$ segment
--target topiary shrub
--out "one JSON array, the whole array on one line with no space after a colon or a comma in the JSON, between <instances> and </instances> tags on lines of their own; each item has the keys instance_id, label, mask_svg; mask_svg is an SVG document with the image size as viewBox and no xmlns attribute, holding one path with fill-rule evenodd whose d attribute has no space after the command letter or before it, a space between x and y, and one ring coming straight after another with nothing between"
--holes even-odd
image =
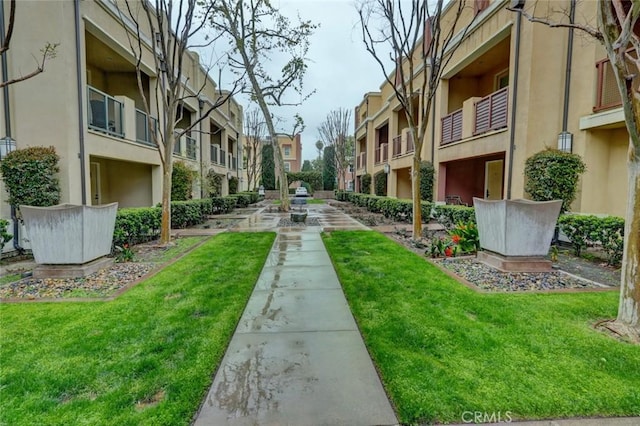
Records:
<instances>
[{"instance_id":1,"label":"topiary shrub","mask_svg":"<svg viewBox=\"0 0 640 426\"><path fill-rule=\"evenodd\" d=\"M361 187L360 189L362 194L370 194L371 192L371 188L372 178L371 174L367 173L361 176Z\"/></svg>"},{"instance_id":2,"label":"topiary shrub","mask_svg":"<svg viewBox=\"0 0 640 426\"><path fill-rule=\"evenodd\" d=\"M262 149L262 158L261 179L261 183L266 190L272 190L276 189L275 165L274 158L274 148L272 144L265 144Z\"/></svg>"},{"instance_id":3,"label":"topiary shrub","mask_svg":"<svg viewBox=\"0 0 640 426\"><path fill-rule=\"evenodd\" d=\"M239 181L237 177L233 176L229 181L229 194L237 194L238 190Z\"/></svg>"},{"instance_id":4,"label":"topiary shrub","mask_svg":"<svg viewBox=\"0 0 640 426\"><path fill-rule=\"evenodd\" d=\"M186 164L181 161L174 162L172 173L171 200L174 201L186 201L192 198L192 190L194 181L196 176L196 172L188 167Z\"/></svg>"},{"instance_id":5,"label":"topiary shrub","mask_svg":"<svg viewBox=\"0 0 640 426\"><path fill-rule=\"evenodd\" d=\"M335 158L335 147L331 145L324 148L323 157L323 166L322 170L323 184L323 190L334 190L336 186L336 180L337 174Z\"/></svg>"},{"instance_id":6,"label":"topiary shrub","mask_svg":"<svg viewBox=\"0 0 640 426\"><path fill-rule=\"evenodd\" d=\"M548 148L529 157L525 163L525 175L526 179L525 190L534 201L547 201L559 199L563 201L561 211L564 212L569 211L571 203L575 200L578 177L585 171L585 165L579 155L560 151L556 149Z\"/></svg>"},{"instance_id":7,"label":"topiary shrub","mask_svg":"<svg viewBox=\"0 0 640 426\"><path fill-rule=\"evenodd\" d=\"M420 166L420 199L429 202L433 201L433 190L434 182L435 170L431 162L423 161Z\"/></svg>"},{"instance_id":8,"label":"topiary shrub","mask_svg":"<svg viewBox=\"0 0 640 426\"><path fill-rule=\"evenodd\" d=\"M222 192L222 187L223 175L216 173L214 169L210 169L207 174L206 178L206 182L207 192L210 197L217 197L221 196Z\"/></svg>"},{"instance_id":9,"label":"topiary shrub","mask_svg":"<svg viewBox=\"0 0 640 426\"><path fill-rule=\"evenodd\" d=\"M378 172L374 177L374 187L375 195L380 196L386 196L387 194L387 175L383 172Z\"/></svg>"},{"instance_id":10,"label":"topiary shrub","mask_svg":"<svg viewBox=\"0 0 640 426\"><path fill-rule=\"evenodd\" d=\"M59 158L53 147L29 147L16 150L8 154L0 164L0 168L9 196L7 202L15 206L26 205L44 207L60 204L61 191L57 174L59 170L58 162Z\"/></svg>"}]
</instances>

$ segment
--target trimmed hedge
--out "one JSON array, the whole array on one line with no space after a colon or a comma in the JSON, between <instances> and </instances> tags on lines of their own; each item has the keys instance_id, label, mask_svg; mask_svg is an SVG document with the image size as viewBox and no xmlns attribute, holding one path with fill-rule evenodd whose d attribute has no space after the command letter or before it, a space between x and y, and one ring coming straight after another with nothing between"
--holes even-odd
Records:
<instances>
[{"instance_id":1,"label":"trimmed hedge","mask_svg":"<svg viewBox=\"0 0 640 426\"><path fill-rule=\"evenodd\" d=\"M476 223L475 213L475 209L471 207L456 205L436 205L434 208L434 219L447 228L450 228L461 222L467 223L471 222Z\"/></svg>"},{"instance_id":2,"label":"trimmed hedge","mask_svg":"<svg viewBox=\"0 0 640 426\"><path fill-rule=\"evenodd\" d=\"M161 225L161 209L158 207L152 207L146 208L143 207L139 208L127 208L117 210L113 240L113 246L133 245L153 240L159 237Z\"/></svg>"},{"instance_id":3,"label":"trimmed hedge","mask_svg":"<svg viewBox=\"0 0 640 426\"><path fill-rule=\"evenodd\" d=\"M599 217L591 215L562 215L559 219L558 223L562 231L570 239L575 255L579 256L588 245L600 244L607 257L608 263L612 265L620 265L623 254L624 232L624 218L612 216L603 217Z\"/></svg>"},{"instance_id":4,"label":"trimmed hedge","mask_svg":"<svg viewBox=\"0 0 640 426\"><path fill-rule=\"evenodd\" d=\"M341 201L347 201L352 203L357 206L364 207L369 211L375 213L381 213L386 217L393 220L400 221L412 222L413 218L413 204L411 200L405 200L351 192L341 191L336 191L336 200ZM422 218L429 218L433 204L429 202L421 201Z\"/></svg>"}]
</instances>

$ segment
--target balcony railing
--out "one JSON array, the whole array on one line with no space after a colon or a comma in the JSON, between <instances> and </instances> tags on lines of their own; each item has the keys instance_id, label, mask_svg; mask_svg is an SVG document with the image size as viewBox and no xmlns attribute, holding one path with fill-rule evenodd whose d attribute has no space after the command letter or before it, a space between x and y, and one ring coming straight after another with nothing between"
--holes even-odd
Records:
<instances>
[{"instance_id":1,"label":"balcony railing","mask_svg":"<svg viewBox=\"0 0 640 426\"><path fill-rule=\"evenodd\" d=\"M453 112L446 116L441 118L441 126L442 134L441 145L444 145L458 141L462 139L462 123L463 109L458 110Z\"/></svg>"},{"instance_id":2,"label":"balcony railing","mask_svg":"<svg viewBox=\"0 0 640 426\"><path fill-rule=\"evenodd\" d=\"M148 115L144 112L136 108L136 138L137 142L151 145L155 145L155 143L152 135L156 134L157 136L158 122L156 118L151 117L151 129L149 128L149 124Z\"/></svg>"},{"instance_id":3,"label":"balcony railing","mask_svg":"<svg viewBox=\"0 0 640 426\"><path fill-rule=\"evenodd\" d=\"M356 165L357 169L362 169L366 167L366 152L363 152L359 153L356 159Z\"/></svg>"},{"instance_id":4,"label":"balcony railing","mask_svg":"<svg viewBox=\"0 0 640 426\"><path fill-rule=\"evenodd\" d=\"M388 145L387 143L383 143L376 149L375 154L375 163L378 164L385 162L388 160Z\"/></svg>"},{"instance_id":5,"label":"balcony railing","mask_svg":"<svg viewBox=\"0 0 640 426\"><path fill-rule=\"evenodd\" d=\"M226 166L226 162L227 152L224 150L220 150L220 163L222 166Z\"/></svg>"},{"instance_id":6,"label":"balcony railing","mask_svg":"<svg viewBox=\"0 0 640 426\"><path fill-rule=\"evenodd\" d=\"M91 129L101 131L113 136L124 137L123 124L123 112L124 104L113 97L90 86L87 86L88 94L87 93L88 103L88 116L89 126Z\"/></svg>"},{"instance_id":7,"label":"balcony railing","mask_svg":"<svg viewBox=\"0 0 640 426\"><path fill-rule=\"evenodd\" d=\"M609 60L609 58L596 62L597 76L596 101L593 110L595 112L618 107L622 105L620 94L615 78L614 71Z\"/></svg>"},{"instance_id":8,"label":"balcony railing","mask_svg":"<svg viewBox=\"0 0 640 426\"><path fill-rule=\"evenodd\" d=\"M507 117L508 109L507 105L508 97L508 86L483 98L475 103L474 108L474 136L489 131L507 127Z\"/></svg>"},{"instance_id":9,"label":"balcony railing","mask_svg":"<svg viewBox=\"0 0 640 426\"><path fill-rule=\"evenodd\" d=\"M407 148L406 152L409 153L414 152L415 150L415 146L413 140L413 135L411 131L412 130L407 130L406 133Z\"/></svg>"},{"instance_id":10,"label":"balcony railing","mask_svg":"<svg viewBox=\"0 0 640 426\"><path fill-rule=\"evenodd\" d=\"M216 145L210 145L210 159L211 163L215 163L215 164L219 163L219 147Z\"/></svg>"},{"instance_id":11,"label":"balcony railing","mask_svg":"<svg viewBox=\"0 0 640 426\"><path fill-rule=\"evenodd\" d=\"M237 157L235 157L231 154L229 154L229 162L228 160L229 168L232 170L236 170L237 168Z\"/></svg>"},{"instance_id":12,"label":"balcony railing","mask_svg":"<svg viewBox=\"0 0 640 426\"><path fill-rule=\"evenodd\" d=\"M174 144L173 153L177 155L181 155L182 153L182 139L178 137L178 133L176 131L174 134L175 140Z\"/></svg>"},{"instance_id":13,"label":"balcony railing","mask_svg":"<svg viewBox=\"0 0 640 426\"><path fill-rule=\"evenodd\" d=\"M186 156L190 159L196 160L197 156L197 143L195 139L188 136L184 139L186 139Z\"/></svg>"},{"instance_id":14,"label":"balcony railing","mask_svg":"<svg viewBox=\"0 0 640 426\"><path fill-rule=\"evenodd\" d=\"M397 157L401 155L402 153L402 135L398 135L393 138L392 143L392 157Z\"/></svg>"}]
</instances>

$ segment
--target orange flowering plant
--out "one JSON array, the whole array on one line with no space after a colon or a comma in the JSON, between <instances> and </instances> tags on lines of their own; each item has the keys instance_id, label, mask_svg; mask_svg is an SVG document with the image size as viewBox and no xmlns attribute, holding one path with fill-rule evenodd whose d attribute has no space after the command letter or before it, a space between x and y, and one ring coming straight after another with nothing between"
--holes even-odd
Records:
<instances>
[{"instance_id":1,"label":"orange flowering plant","mask_svg":"<svg viewBox=\"0 0 640 426\"><path fill-rule=\"evenodd\" d=\"M479 248L479 236L477 227L475 223L470 221L466 223L460 222L451 230L449 232L452 242L457 245L462 253L475 253Z\"/></svg>"}]
</instances>

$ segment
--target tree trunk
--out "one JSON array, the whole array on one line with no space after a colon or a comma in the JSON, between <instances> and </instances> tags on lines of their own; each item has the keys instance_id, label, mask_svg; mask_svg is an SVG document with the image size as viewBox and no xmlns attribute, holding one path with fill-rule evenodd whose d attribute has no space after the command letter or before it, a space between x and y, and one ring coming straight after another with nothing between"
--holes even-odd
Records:
<instances>
[{"instance_id":1,"label":"tree trunk","mask_svg":"<svg viewBox=\"0 0 640 426\"><path fill-rule=\"evenodd\" d=\"M163 166L163 175L162 198L162 210L161 227L160 244L165 245L169 243L171 239L171 196L172 162L166 162Z\"/></svg>"},{"instance_id":2,"label":"tree trunk","mask_svg":"<svg viewBox=\"0 0 640 426\"><path fill-rule=\"evenodd\" d=\"M413 164L411 172L412 188L413 214L413 218L412 222L413 226L412 237L415 241L422 237L422 216L421 205L420 182L420 166L421 160L419 154L418 148L416 145L416 152L413 157Z\"/></svg>"},{"instance_id":3,"label":"tree trunk","mask_svg":"<svg viewBox=\"0 0 640 426\"><path fill-rule=\"evenodd\" d=\"M619 308L616 322L622 325L635 328L640 331L640 216L640 199L638 195L640 190L640 159L630 159L628 164L629 178L628 200L625 224L625 248L623 257Z\"/></svg>"}]
</instances>

